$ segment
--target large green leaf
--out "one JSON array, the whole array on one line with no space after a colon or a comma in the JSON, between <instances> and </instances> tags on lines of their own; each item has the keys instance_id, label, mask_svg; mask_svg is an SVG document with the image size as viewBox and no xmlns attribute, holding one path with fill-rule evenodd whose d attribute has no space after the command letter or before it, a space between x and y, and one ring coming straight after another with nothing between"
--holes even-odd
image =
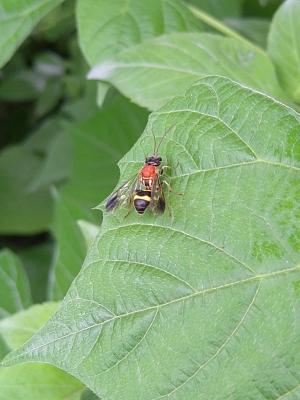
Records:
<instances>
[{"instance_id":1,"label":"large green leaf","mask_svg":"<svg viewBox=\"0 0 300 400\"><path fill-rule=\"evenodd\" d=\"M128 50L123 51L120 55L112 60L104 62L93 68L88 77L94 79L106 80L114 85L123 93L139 104L155 110L174 95L182 94L199 77L214 74L226 76L279 97L282 95L276 79L274 68L267 55L261 51L257 51L245 43L235 39L222 37L217 35L192 33L174 33L150 40Z\"/></svg>"},{"instance_id":2,"label":"large green leaf","mask_svg":"<svg viewBox=\"0 0 300 400\"><path fill-rule=\"evenodd\" d=\"M194 17L181 0L149 0L145 1L135 0L115 0L111 3L106 0L78 0L77 15L77 21L79 32L79 40L82 51L90 65L93 66L101 61L108 59L116 55L121 51L139 43L149 38L175 31L197 31L202 30L202 23ZM101 105L110 86L103 82L98 84L98 104Z\"/></svg>"},{"instance_id":3,"label":"large green leaf","mask_svg":"<svg viewBox=\"0 0 300 400\"><path fill-rule=\"evenodd\" d=\"M0 67L4 65L10 58L14 52L30 33L35 26L41 19L44 16L52 9L62 2L64 0L1 0L0 11L0 46L1 50L0 55Z\"/></svg>"},{"instance_id":4,"label":"large green leaf","mask_svg":"<svg viewBox=\"0 0 300 400\"><path fill-rule=\"evenodd\" d=\"M28 307L31 303L31 296L29 283L24 269L19 258L9 250L2 250L0 253L0 319Z\"/></svg>"},{"instance_id":5,"label":"large green leaf","mask_svg":"<svg viewBox=\"0 0 300 400\"><path fill-rule=\"evenodd\" d=\"M27 365L14 366L9 368L1 368L0 373L0 400L8 400L12 399L21 400L25 399L32 400L37 400L41 399L46 400L79 400L83 388L81 383L64 372L50 365L31 364ZM8 345L12 348L19 346L29 339L36 330L40 328L47 319L54 313L58 306L56 303L45 303L41 305L36 305L25 311L19 313L0 321L0 332Z\"/></svg>"},{"instance_id":6,"label":"large green leaf","mask_svg":"<svg viewBox=\"0 0 300 400\"><path fill-rule=\"evenodd\" d=\"M53 299L61 299L68 289L72 281L79 271L86 253L86 244L76 220L83 220L100 224L100 215L98 211L92 210L113 188L118 176L117 162L128 150L141 133L146 123L147 112L132 104L127 99L117 96L111 103L93 116L82 122L70 126L70 137L72 142L73 158L71 177L69 181L56 195L56 207L54 229L55 236L58 241L57 255L53 273L51 289Z\"/></svg>"},{"instance_id":7,"label":"large green leaf","mask_svg":"<svg viewBox=\"0 0 300 400\"><path fill-rule=\"evenodd\" d=\"M221 77L211 77L199 81L188 90L184 96L176 98L152 116L143 137L121 162L121 183L142 165L143 152L150 153L153 147L152 131L158 138L171 128L160 150L165 162L174 167L171 178L174 190L184 192L183 196L167 195L168 212L161 216L155 216L150 213L140 216L133 211L125 218L127 211L119 209L113 214L105 216L101 231L90 251L83 268L73 283L60 309L41 331L19 350L7 356L5 365L34 360L52 363L79 378L99 396L112 400L126 399L135 400L174 399L179 400L214 399L277 399L292 390L294 397L299 396L300 368L300 224L300 118L297 113L268 97Z\"/></svg>"},{"instance_id":8,"label":"large green leaf","mask_svg":"<svg viewBox=\"0 0 300 400\"><path fill-rule=\"evenodd\" d=\"M284 87L295 102L300 103L300 4L299 0L286 0L275 15L272 22L269 36L268 45L269 53L275 64L276 65L279 77Z\"/></svg>"},{"instance_id":9,"label":"large green leaf","mask_svg":"<svg viewBox=\"0 0 300 400\"><path fill-rule=\"evenodd\" d=\"M196 31L201 29L202 25L183 4L181 0L149 0L145 1L135 0L115 0L111 3L106 0L78 0L77 17L79 32L79 38L82 50L90 65L94 65L105 59L110 58L121 51L152 37L175 31Z\"/></svg>"}]
</instances>

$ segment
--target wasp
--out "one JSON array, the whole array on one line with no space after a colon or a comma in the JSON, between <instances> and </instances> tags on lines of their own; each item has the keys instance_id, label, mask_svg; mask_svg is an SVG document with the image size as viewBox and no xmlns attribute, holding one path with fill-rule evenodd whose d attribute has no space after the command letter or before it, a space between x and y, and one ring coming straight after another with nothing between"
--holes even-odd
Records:
<instances>
[{"instance_id":1,"label":"wasp","mask_svg":"<svg viewBox=\"0 0 300 400\"><path fill-rule=\"evenodd\" d=\"M112 211L121 206L127 206L132 205L138 214L144 214L148 208L156 214L162 214L165 210L165 199L163 186L165 184L171 189L169 184L164 177L164 170L170 167L161 165L163 159L158 154L159 148L163 140L172 127L169 128L163 136L158 146L156 146L156 141L153 133L154 143L153 155L145 158L144 165L137 174L122 185L109 197L106 203L106 211Z\"/></svg>"}]
</instances>

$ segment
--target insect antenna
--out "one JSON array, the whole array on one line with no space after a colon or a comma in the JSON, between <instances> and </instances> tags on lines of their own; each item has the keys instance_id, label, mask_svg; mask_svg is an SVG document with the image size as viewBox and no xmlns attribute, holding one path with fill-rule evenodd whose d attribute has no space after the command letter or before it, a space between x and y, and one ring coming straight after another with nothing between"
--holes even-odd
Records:
<instances>
[{"instance_id":1,"label":"insect antenna","mask_svg":"<svg viewBox=\"0 0 300 400\"><path fill-rule=\"evenodd\" d=\"M156 152L158 152L159 149L162 143L166 136L170 131L170 130L176 126L176 124L171 125L167 130L166 130L161 139L156 149ZM154 153L154 154L158 154L156 153Z\"/></svg>"},{"instance_id":2,"label":"insect antenna","mask_svg":"<svg viewBox=\"0 0 300 400\"><path fill-rule=\"evenodd\" d=\"M141 150L143 151L144 157L144 161L147 157L147 156L145 152L144 148L141 147Z\"/></svg>"},{"instance_id":3,"label":"insect antenna","mask_svg":"<svg viewBox=\"0 0 300 400\"><path fill-rule=\"evenodd\" d=\"M156 154L156 137L155 136L152 127L153 129L153 125L151 128L151 132L153 137L154 143L154 147L153 154Z\"/></svg>"}]
</instances>

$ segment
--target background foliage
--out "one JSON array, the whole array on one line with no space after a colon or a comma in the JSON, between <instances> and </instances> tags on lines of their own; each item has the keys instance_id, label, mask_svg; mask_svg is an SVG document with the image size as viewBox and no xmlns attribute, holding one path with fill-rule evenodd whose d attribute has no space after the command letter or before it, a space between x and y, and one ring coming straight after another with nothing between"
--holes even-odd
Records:
<instances>
[{"instance_id":1,"label":"background foliage","mask_svg":"<svg viewBox=\"0 0 300 400\"><path fill-rule=\"evenodd\" d=\"M8 367L0 369L0 399L146 399L279 399L292 400L300 398L299 224L300 102L300 0L145 0L52 0L0 0L0 147L0 357ZM94 209L117 185L120 167L122 182L138 170L144 157L153 150L153 133L160 138L169 127L173 127L159 151L172 167L171 178L175 189L184 193L182 197L167 194L167 212L161 217L129 215L125 219L126 209L104 218L101 227L101 213Z\"/></svg>"}]
</instances>

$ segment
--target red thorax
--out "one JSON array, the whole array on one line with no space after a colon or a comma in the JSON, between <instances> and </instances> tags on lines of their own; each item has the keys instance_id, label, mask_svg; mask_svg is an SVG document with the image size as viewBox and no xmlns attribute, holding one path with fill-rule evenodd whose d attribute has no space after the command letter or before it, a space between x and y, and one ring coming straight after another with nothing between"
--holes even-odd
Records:
<instances>
[{"instance_id":1,"label":"red thorax","mask_svg":"<svg viewBox=\"0 0 300 400\"><path fill-rule=\"evenodd\" d=\"M147 187L151 187L154 180L156 180L158 174L156 166L145 164L142 169L140 173L141 177L141 182Z\"/></svg>"}]
</instances>

